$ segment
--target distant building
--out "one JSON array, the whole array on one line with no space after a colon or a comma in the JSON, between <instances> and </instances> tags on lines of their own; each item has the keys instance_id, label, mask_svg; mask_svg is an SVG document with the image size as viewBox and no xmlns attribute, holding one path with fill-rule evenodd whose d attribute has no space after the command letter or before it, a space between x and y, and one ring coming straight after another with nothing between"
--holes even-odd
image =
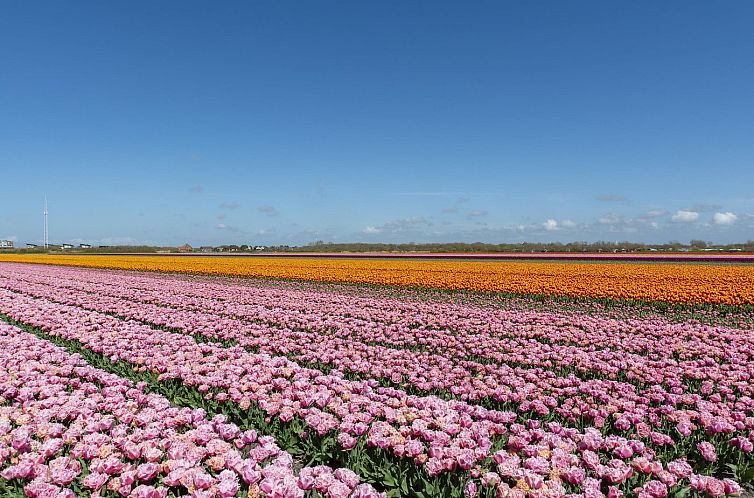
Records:
<instances>
[{"instance_id":1,"label":"distant building","mask_svg":"<svg viewBox=\"0 0 754 498\"><path fill-rule=\"evenodd\" d=\"M39 246L36 244L30 243L26 243L26 247L32 249L36 248Z\"/></svg>"},{"instance_id":2,"label":"distant building","mask_svg":"<svg viewBox=\"0 0 754 498\"><path fill-rule=\"evenodd\" d=\"M181 246L176 249L180 252L190 252L194 249L189 244L185 244Z\"/></svg>"},{"instance_id":3,"label":"distant building","mask_svg":"<svg viewBox=\"0 0 754 498\"><path fill-rule=\"evenodd\" d=\"M62 249L72 249L74 246L71 244L65 243L61 245Z\"/></svg>"},{"instance_id":4,"label":"distant building","mask_svg":"<svg viewBox=\"0 0 754 498\"><path fill-rule=\"evenodd\" d=\"M88 249L92 247L90 244L85 244L81 243L83 244L79 244L79 248L81 248Z\"/></svg>"},{"instance_id":5,"label":"distant building","mask_svg":"<svg viewBox=\"0 0 754 498\"><path fill-rule=\"evenodd\" d=\"M0 240L0 249L10 249L14 248L14 244L13 241L9 240Z\"/></svg>"},{"instance_id":6,"label":"distant building","mask_svg":"<svg viewBox=\"0 0 754 498\"><path fill-rule=\"evenodd\" d=\"M262 251L266 249L266 246L256 246L255 245L254 250L258 251Z\"/></svg>"},{"instance_id":7,"label":"distant building","mask_svg":"<svg viewBox=\"0 0 754 498\"><path fill-rule=\"evenodd\" d=\"M209 246L201 246L199 249L200 252L205 253L209 253L213 252L214 248L215 247Z\"/></svg>"}]
</instances>

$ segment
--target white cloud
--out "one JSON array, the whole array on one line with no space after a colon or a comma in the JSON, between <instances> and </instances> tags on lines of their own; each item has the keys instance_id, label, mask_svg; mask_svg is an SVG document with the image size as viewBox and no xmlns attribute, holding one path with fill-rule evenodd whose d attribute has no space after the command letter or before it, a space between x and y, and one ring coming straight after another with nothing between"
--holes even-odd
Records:
<instances>
[{"instance_id":1,"label":"white cloud","mask_svg":"<svg viewBox=\"0 0 754 498\"><path fill-rule=\"evenodd\" d=\"M362 231L365 233L370 234L374 234L379 233L382 231L381 230L373 226L368 226Z\"/></svg>"},{"instance_id":2,"label":"white cloud","mask_svg":"<svg viewBox=\"0 0 754 498\"><path fill-rule=\"evenodd\" d=\"M566 228L571 228L576 226L576 224L574 221L567 219L565 220L564 220L560 223L561 225L562 226Z\"/></svg>"},{"instance_id":3,"label":"white cloud","mask_svg":"<svg viewBox=\"0 0 754 498\"><path fill-rule=\"evenodd\" d=\"M730 225L734 224L737 220L738 216L731 212L723 212L725 213L716 212L713 217L715 224L720 225Z\"/></svg>"},{"instance_id":4,"label":"white cloud","mask_svg":"<svg viewBox=\"0 0 754 498\"><path fill-rule=\"evenodd\" d=\"M672 221L677 222L693 222L699 220L699 213L694 211L684 210L679 210L671 217Z\"/></svg>"},{"instance_id":5,"label":"white cloud","mask_svg":"<svg viewBox=\"0 0 754 498\"><path fill-rule=\"evenodd\" d=\"M546 231L553 231L558 230L558 223L556 220L552 219L548 219L542 224Z\"/></svg>"}]
</instances>

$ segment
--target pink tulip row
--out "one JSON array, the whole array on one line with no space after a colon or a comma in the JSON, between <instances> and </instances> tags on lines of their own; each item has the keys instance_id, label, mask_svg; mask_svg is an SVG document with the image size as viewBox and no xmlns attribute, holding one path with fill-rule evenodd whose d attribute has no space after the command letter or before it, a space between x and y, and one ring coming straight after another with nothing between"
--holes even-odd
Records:
<instances>
[{"instance_id":1,"label":"pink tulip row","mask_svg":"<svg viewBox=\"0 0 754 498\"><path fill-rule=\"evenodd\" d=\"M520 306L509 307L471 305L452 302L424 301L415 298L373 297L363 292L344 295L344 288L334 286L339 292L325 292L328 287L313 284L304 289L292 284L248 282L224 279L220 282L210 278L95 270L65 267L48 267L42 273L31 265L6 265L16 279L56 284L74 289L176 307L211 311L230 316L250 316L270 324L281 323L293 327L336 328L345 325L350 327L404 325L414 330L440 331L447 330L462 334L484 333L517 337L546 338L550 341L588 341L589 345L632 348L633 344L624 345L619 341L638 335L653 338L635 346L636 352L659 352L691 357L695 354L689 348L701 347L722 357L731 351L720 344L732 332L724 328L703 326L691 328L669 322L658 316L637 321L608 319L598 316L568 313L542 313L524 309ZM585 329L589 329L589 335L580 334ZM401 291L410 296L412 291ZM531 330L526 325L536 325Z\"/></svg>"},{"instance_id":2,"label":"pink tulip row","mask_svg":"<svg viewBox=\"0 0 754 498\"><path fill-rule=\"evenodd\" d=\"M605 330L605 322L590 325L588 316L555 316L543 313L519 313L516 320L508 319L509 329L502 337L480 333L470 335L460 330L428 330L410 325L381 327L378 321L357 323L350 319L341 322L328 315L326 327L316 322L290 324L291 319L278 313L277 321L265 320L254 314L219 310L218 301L205 309L193 298L182 303L176 298L168 303L150 304L153 300L167 301L164 297L170 291L169 287L151 291L139 289L129 293L125 282L119 282L120 275L94 286L78 291L66 286L60 275L50 276L41 289L56 285L67 288L72 296L77 293L92 305L92 295L105 305L113 307L114 312L136 298L133 294L155 292L154 296L141 296L151 302L141 304L140 313L158 316L168 307L214 317L223 329L244 327L228 316L240 316L245 319L272 325L285 331L286 327L341 337L346 336L363 343L384 345L395 348L419 348L463 359L483 358L500 362L508 361L511 354L526 348L529 354L521 361L530 366L552 366L571 367L588 374L598 366L600 377L614 378L620 370L626 370L625 360L630 360L628 377L638 382L674 385L687 379L702 380L718 377L738 379L753 354L754 334L730 329L717 330L703 327L675 325L658 331L652 329L652 324L641 322L631 324L630 335L622 337L618 326ZM670 351L687 359L669 362L660 370L655 362L661 355L644 359L634 354L626 355L625 348L632 345L643 349L660 344L666 339L678 342L678 349L666 348L661 354L666 357ZM598 336L618 337L621 342L612 346L623 346L620 351L604 350L607 346L593 343ZM707 361L699 362L698 356L719 358L719 372L711 372ZM706 341L714 343L715 348L699 349ZM471 328L478 320L462 324ZM280 307L276 311L286 313L289 309ZM613 319L608 325L624 323ZM103 272L89 272L95 275L109 275ZM560 356L553 359L553 348ZM175 286L183 290L178 284L186 283L179 280ZM748 389L745 383L736 387ZM537 360L544 355L547 361ZM195 316L188 314L187 320Z\"/></svg>"},{"instance_id":3,"label":"pink tulip row","mask_svg":"<svg viewBox=\"0 0 754 498\"><path fill-rule=\"evenodd\" d=\"M17 328L0 323L0 399L4 401L0 408L0 479L22 483L24 496L68 498L81 494L95 497L108 492L125 497L148 498L166 497L170 489L197 498L238 496L242 493L279 497L302 497L312 489L334 498L351 496L364 498L380 496L371 486L359 483L359 477L348 469L333 470L328 467L305 468L295 475L291 456L279 448L270 436L259 437L254 430L243 431L220 415L208 420L203 410L172 406L162 395L144 393L144 387L90 366L81 358Z\"/></svg>"},{"instance_id":4,"label":"pink tulip row","mask_svg":"<svg viewBox=\"0 0 754 498\"><path fill-rule=\"evenodd\" d=\"M583 380L573 375L559 376L541 368L528 370L500 365L481 364L468 361L460 362L438 355L369 345L338 337L320 335L316 333L276 329L272 334L268 327L251 325L198 312L188 312L110 298L68 290L63 294L52 287L25 288L26 292L74 305L151 322L218 339L232 339L242 345L273 354L288 354L297 360L334 365L346 371L367 374L371 377L402 380L423 390L446 389L464 399L473 401L487 397L545 416L553 411L565 419L588 419L600 426L608 416L622 417L616 425L620 431L646 426L646 422L653 421L659 431L664 419L689 426L697 422L702 428L717 432L716 427L729 427L733 425L739 430L752 427L753 421L740 416L750 406L748 398L710 402L698 394L690 394L683 391L670 392L657 386L650 386L640 390L628 383L597 379ZM669 444L673 439L657 436L658 444ZM681 412L685 407L694 408L699 414ZM562 403L556 403L557 398L567 398Z\"/></svg>"},{"instance_id":5,"label":"pink tulip row","mask_svg":"<svg viewBox=\"0 0 754 498\"><path fill-rule=\"evenodd\" d=\"M375 381L350 382L335 375L324 375L316 370L302 368L285 358L250 353L239 347L224 347L217 344L197 343L192 337L158 330L133 322L125 322L103 314L0 290L0 312L16 320L45 330L53 335L80 342L87 348L117 360L122 360L159 374L161 379L178 379L207 393L211 389L222 390L216 397L222 401L230 399L244 408L255 402L268 413L289 422L295 415L305 420L312 430L322 435L340 427L345 435L353 438L364 436L381 445L390 438L374 431L366 433L374 421L384 421L413 435L424 438L451 452L470 442L484 451L475 455L474 460L485 458L495 436L507 432L507 422L516 418L515 414L497 412L459 402L447 402L437 398L409 396L397 390L376 387ZM426 417L427 427L450 428L448 432L429 430L415 433L411 422L420 416Z\"/></svg>"},{"instance_id":6,"label":"pink tulip row","mask_svg":"<svg viewBox=\"0 0 754 498\"><path fill-rule=\"evenodd\" d=\"M284 422L299 416L313 430L323 435L334 433L340 446L348 451L363 437L369 446L380 448L421 465L429 476L460 469L468 472L472 478L486 476L499 488L551 489L555 496L565 495L566 485L586 493L595 482L614 487L616 493L630 486L643 486L655 476L662 480L666 490L690 484L691 474L670 476L672 465L663 465L643 442L615 436L604 436L594 429L583 432L554 423L543 426L537 421L529 421L526 426L515 423L515 413L487 410L457 402L447 402L431 397L409 396L395 389L377 388L370 382L352 382L300 367L284 359L251 354L237 347L225 348L211 344L198 344L189 337L118 320L103 314L4 291L0 295L0 311L15 319L43 329L53 335L80 342L87 348L117 360L124 360L139 368L160 373L160 379L176 378L214 396L218 401L238 403L242 407L256 403L270 415ZM506 434L506 451L493 452L493 442ZM467 492L472 493L476 484L471 479ZM716 484L709 493L716 497ZM500 480L487 475L496 472Z\"/></svg>"},{"instance_id":7,"label":"pink tulip row","mask_svg":"<svg viewBox=\"0 0 754 498\"><path fill-rule=\"evenodd\" d=\"M730 341L746 343L752 340L752 330L742 339L741 331L726 328L672 323L659 317L623 320L607 319L598 316L568 313L542 313L516 307L505 309L487 306L476 306L453 303L352 295L321 291L321 286L305 290L295 286L280 284L257 284L219 282L205 277L165 276L59 267L47 269L43 274L29 265L16 265L11 269L15 278L54 284L80 290L179 308L210 311L227 316L237 316L297 328L333 329L349 333L350 329L398 326L408 327L412 332L400 345L424 344L423 332L434 334L449 330L454 334L442 337L454 347L462 346L466 339L481 333L494 337L543 338L550 342L562 342L643 353L674 354L682 358L692 358L700 354L710 354L723 358L741 351L723 346Z\"/></svg>"},{"instance_id":8,"label":"pink tulip row","mask_svg":"<svg viewBox=\"0 0 754 498\"><path fill-rule=\"evenodd\" d=\"M278 328L271 334L268 327L250 324L197 311L188 311L73 290L54 287L52 282L47 285L15 282L15 287L6 279L5 286L87 308L110 312L221 339L234 339L242 345L257 348L272 354L290 354L296 359L330 364L351 372L368 373L374 377L394 378L422 389L447 389L463 399L472 400L490 397L498 401L516 404L517 409L532 410L543 416L553 411L565 419L588 419L600 428L610 416L617 431L636 431L660 447L674 442L663 425L671 422L681 436L687 436L697 425L709 433L749 430L753 428L751 388L748 371L752 363L722 366L707 359L687 363L680 369L675 362L665 363L655 360L637 363L622 357L619 367L626 370L641 368L652 371L679 372L683 377L702 378L706 375L718 381L702 383L701 394L688 392L682 384L666 378L656 382L672 386L668 390L652 383L639 389L628 383L597 379L583 380L573 375L559 376L541 368L525 370L504 365L482 364L429 353L374 346L332 335ZM554 347L531 340L507 356L521 363L532 362L532 358L540 357L544 366L559 351L564 356L580 357L597 364L591 367L601 376L607 376L617 368L613 364L600 368L599 359L608 354L603 351L590 351L571 346ZM112 274L101 272L88 272L106 276Z\"/></svg>"},{"instance_id":9,"label":"pink tulip row","mask_svg":"<svg viewBox=\"0 0 754 498\"><path fill-rule=\"evenodd\" d=\"M707 356L718 358L721 362L734 364L754 359L754 331L686 324L675 324L659 319L613 320L582 314L544 313L517 309L503 310L469 306L368 298L350 296L346 299L333 293L289 290L245 285L221 285L206 279L187 280L177 277L134 276L123 272L108 272L70 268L52 268L42 275L28 266L18 265L13 271L14 279L63 287L120 299L138 301L185 310L206 312L225 317L237 317L269 325L354 336L364 342L400 347L424 347L463 358L473 356L494 357L495 353L511 351L534 344L531 339L600 350L609 349L659 357L674 356L682 361ZM651 373L638 375L638 380L657 381ZM576 365L587 370L593 357Z\"/></svg>"}]
</instances>

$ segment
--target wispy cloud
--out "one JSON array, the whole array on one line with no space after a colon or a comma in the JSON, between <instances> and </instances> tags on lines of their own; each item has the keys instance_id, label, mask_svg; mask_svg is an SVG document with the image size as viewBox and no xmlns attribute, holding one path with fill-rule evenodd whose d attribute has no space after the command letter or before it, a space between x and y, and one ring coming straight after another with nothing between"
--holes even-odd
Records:
<instances>
[{"instance_id":1,"label":"wispy cloud","mask_svg":"<svg viewBox=\"0 0 754 498\"><path fill-rule=\"evenodd\" d=\"M473 219L483 217L488 215L488 212L485 210L475 210L468 212L466 216L468 220L469 219Z\"/></svg>"},{"instance_id":2,"label":"wispy cloud","mask_svg":"<svg viewBox=\"0 0 754 498\"><path fill-rule=\"evenodd\" d=\"M428 197L457 197L457 201L460 203L468 201L473 197L482 196L498 196L505 195L501 192L470 192L448 191L406 191L402 192L394 192L387 195L396 196Z\"/></svg>"},{"instance_id":3,"label":"wispy cloud","mask_svg":"<svg viewBox=\"0 0 754 498\"><path fill-rule=\"evenodd\" d=\"M391 234L415 231L424 227L428 227L432 225L432 223L421 217L410 217L412 218L407 218L390 221L378 226L367 226L362 232L366 234L393 233Z\"/></svg>"},{"instance_id":4,"label":"wispy cloud","mask_svg":"<svg viewBox=\"0 0 754 498\"><path fill-rule=\"evenodd\" d=\"M465 194L461 192L443 191L407 191L403 192L394 192L387 195L395 196L418 197L452 197L461 196Z\"/></svg>"},{"instance_id":5,"label":"wispy cloud","mask_svg":"<svg viewBox=\"0 0 754 498\"><path fill-rule=\"evenodd\" d=\"M647 211L644 217L650 218L654 218L664 216L668 214L668 211L664 209L653 209L648 211Z\"/></svg>"},{"instance_id":6,"label":"wispy cloud","mask_svg":"<svg viewBox=\"0 0 754 498\"><path fill-rule=\"evenodd\" d=\"M190 192L195 193L201 193L204 191L204 187L202 185L198 184L193 186L189 189Z\"/></svg>"},{"instance_id":7,"label":"wispy cloud","mask_svg":"<svg viewBox=\"0 0 754 498\"><path fill-rule=\"evenodd\" d=\"M623 217L614 213L608 213L596 219L598 223L604 225L609 225L618 223L623 221Z\"/></svg>"},{"instance_id":8,"label":"wispy cloud","mask_svg":"<svg viewBox=\"0 0 754 498\"><path fill-rule=\"evenodd\" d=\"M647 227L652 228L658 224L655 222L649 222L649 218L645 216L641 216L637 218L627 218L623 215L612 213L608 213L598 218L596 224L592 227L586 228L597 228L601 230L607 230L612 233L636 233L641 229Z\"/></svg>"},{"instance_id":9,"label":"wispy cloud","mask_svg":"<svg viewBox=\"0 0 754 498\"><path fill-rule=\"evenodd\" d=\"M220 209L233 210L238 209L241 205L235 202L222 202L219 206Z\"/></svg>"},{"instance_id":10,"label":"wispy cloud","mask_svg":"<svg viewBox=\"0 0 754 498\"><path fill-rule=\"evenodd\" d=\"M139 239L129 236L110 236L112 237L107 237L96 239L74 238L70 239L70 243L75 244L79 244L83 243L95 245L117 246L124 245L160 245L150 240Z\"/></svg>"},{"instance_id":11,"label":"wispy cloud","mask_svg":"<svg viewBox=\"0 0 754 498\"><path fill-rule=\"evenodd\" d=\"M257 211L264 214L269 217L273 217L278 215L278 211L277 210L274 206L268 205L261 205L257 207Z\"/></svg>"},{"instance_id":12,"label":"wispy cloud","mask_svg":"<svg viewBox=\"0 0 754 498\"><path fill-rule=\"evenodd\" d=\"M611 194L601 194L595 196L595 200L602 202L624 202L628 199L623 195Z\"/></svg>"},{"instance_id":13,"label":"wispy cloud","mask_svg":"<svg viewBox=\"0 0 754 498\"><path fill-rule=\"evenodd\" d=\"M710 204L700 203L702 204L697 204L693 206L689 209L691 211L708 213L713 212L720 210L722 206L715 204Z\"/></svg>"}]
</instances>

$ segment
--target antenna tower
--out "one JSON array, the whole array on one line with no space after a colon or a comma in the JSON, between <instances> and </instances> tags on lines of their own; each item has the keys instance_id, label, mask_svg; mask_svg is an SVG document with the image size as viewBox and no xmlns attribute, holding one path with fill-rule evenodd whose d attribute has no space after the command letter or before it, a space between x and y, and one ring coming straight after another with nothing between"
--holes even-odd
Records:
<instances>
[{"instance_id":1,"label":"antenna tower","mask_svg":"<svg viewBox=\"0 0 754 498\"><path fill-rule=\"evenodd\" d=\"M44 213L43 211L44 219L44 239L43 244L45 249L48 249L49 242L48 235L48 214L47 199L45 194L44 207Z\"/></svg>"}]
</instances>

